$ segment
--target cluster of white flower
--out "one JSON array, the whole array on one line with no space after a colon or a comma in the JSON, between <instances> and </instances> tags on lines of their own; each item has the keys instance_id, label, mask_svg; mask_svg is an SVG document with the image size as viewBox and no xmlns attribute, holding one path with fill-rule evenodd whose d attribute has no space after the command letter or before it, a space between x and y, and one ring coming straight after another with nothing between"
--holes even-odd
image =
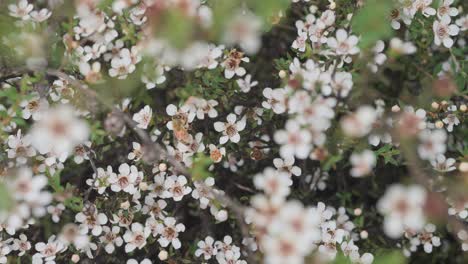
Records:
<instances>
[{"instance_id":1,"label":"cluster of white flower","mask_svg":"<svg viewBox=\"0 0 468 264\"><path fill-rule=\"evenodd\" d=\"M9 2L6 13L21 32L3 43L25 59L25 67L4 75L2 56L0 74L0 137L2 148L0 155L0 198L9 206L0 205L0 263L30 260L35 264L69 261L118 259L129 264L150 264L154 261L241 264L262 258L266 264L302 264L309 258L321 263L332 261L343 255L353 263L371 264L375 255L365 252L375 247L363 242L371 232L386 234L408 256L421 249L428 254L448 243L441 236L448 231L455 232L463 251L468 251L468 231L432 225L433 209L442 220L450 218L464 226L468 223L468 199L463 188L448 181L446 175L459 175L464 182L468 171L466 143L463 139L467 112L466 93L466 78L465 47L468 18L453 0L397 0L389 22L398 36L377 40L367 48L351 22L355 13L366 2L346 3L346 10L334 1L293 0L295 25L283 48L292 48L287 55L262 69L257 66L270 51L268 47L256 55L262 43L277 35L261 37L265 22L254 1L247 1L219 25L216 12L230 4L217 6L203 0L130 0L40 1L14 0ZM398 167L398 173L415 174L416 184L399 183L400 175L383 180L380 173L390 166ZM164 35L173 19L185 24L174 33L187 35L185 44ZM142 91L113 91L112 84L137 82ZM426 82L412 79L413 70L431 82L434 98L428 104ZM67 22L59 13L62 4L76 11ZM62 47L47 52L48 36L53 36ZM401 81L397 96L387 94L380 86L391 87ZM412 26L422 27L423 37L414 35ZM358 201L352 199L365 188L370 189ZM426 52L421 66L412 60ZM50 53L62 53L59 60L50 60ZM410 80L392 80L399 73ZM413 89L422 91L417 98L412 98ZM281 30L291 30L291 26L279 24ZM116 94L117 100L101 97ZM280 18L285 14L280 11L272 20ZM191 34L182 31L184 26L191 29ZM381 226L369 227L381 219Z\"/></svg>"},{"instance_id":2,"label":"cluster of white flower","mask_svg":"<svg viewBox=\"0 0 468 264\"><path fill-rule=\"evenodd\" d=\"M286 199L291 192L290 188L292 184L291 175L288 171L281 168L276 169L266 168L263 172L254 176L254 183L256 188L263 191L264 195L259 194L252 197L251 202L252 207L246 213L246 221L254 225L254 234L258 242L258 248L267 255L264 263L303 263L304 257L314 252L319 253L318 258L325 260L334 260L339 248L354 263L372 263L374 257L370 253L360 254L359 249L354 243L358 238L357 233L354 232L355 226L342 207L337 210L332 207L328 207L320 201L317 206L305 207L299 201Z\"/></svg>"},{"instance_id":3,"label":"cluster of white flower","mask_svg":"<svg viewBox=\"0 0 468 264\"><path fill-rule=\"evenodd\" d=\"M457 7L451 7L454 1L452 0L447 0L439 1L439 5L437 9L432 7L433 1L431 0L415 0L402 3L401 6L391 12L391 17L392 21L391 22L392 27L397 30L401 28L401 21L408 26L412 23L416 15L420 12L424 17L428 18L436 15L436 17L433 23L434 39L434 44L438 46L442 44L447 48L451 48L454 42L452 37L458 35L460 28L456 25L451 23L451 19L459 14Z\"/></svg>"}]
</instances>

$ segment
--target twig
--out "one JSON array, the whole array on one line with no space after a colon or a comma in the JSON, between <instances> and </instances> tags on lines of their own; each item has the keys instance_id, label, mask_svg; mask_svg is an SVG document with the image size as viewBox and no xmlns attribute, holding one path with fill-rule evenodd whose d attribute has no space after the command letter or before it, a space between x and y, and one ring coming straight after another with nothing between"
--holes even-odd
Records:
<instances>
[{"instance_id":1,"label":"twig","mask_svg":"<svg viewBox=\"0 0 468 264\"><path fill-rule=\"evenodd\" d=\"M89 199L90 194L94 187L96 180L97 182L98 176L97 168L96 166L92 157L91 158L91 154L94 154L94 156L96 156L95 153L90 148L86 147L88 150L88 158L95 175L94 179L90 187L86 192L83 199L83 203L86 203Z\"/></svg>"}]
</instances>

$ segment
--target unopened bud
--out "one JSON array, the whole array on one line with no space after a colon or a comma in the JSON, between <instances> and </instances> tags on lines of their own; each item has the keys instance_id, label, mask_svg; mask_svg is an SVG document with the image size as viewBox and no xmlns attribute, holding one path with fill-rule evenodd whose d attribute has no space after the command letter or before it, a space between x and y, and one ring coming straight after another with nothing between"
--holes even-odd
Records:
<instances>
[{"instance_id":1,"label":"unopened bud","mask_svg":"<svg viewBox=\"0 0 468 264\"><path fill-rule=\"evenodd\" d=\"M435 126L440 129L441 128L445 127L444 126L444 123L441 121L439 120L435 122Z\"/></svg>"},{"instance_id":2,"label":"unopened bud","mask_svg":"<svg viewBox=\"0 0 468 264\"><path fill-rule=\"evenodd\" d=\"M279 73L279 77L282 79L286 77L286 72L283 70L282 69Z\"/></svg>"},{"instance_id":3,"label":"unopened bud","mask_svg":"<svg viewBox=\"0 0 468 264\"><path fill-rule=\"evenodd\" d=\"M311 5L309 8L310 13L314 14L315 13L318 11L318 7L315 5Z\"/></svg>"},{"instance_id":4,"label":"unopened bud","mask_svg":"<svg viewBox=\"0 0 468 264\"><path fill-rule=\"evenodd\" d=\"M126 201L122 203L121 202L120 206L122 209L127 210L130 206L130 205L129 201Z\"/></svg>"},{"instance_id":5,"label":"unopened bud","mask_svg":"<svg viewBox=\"0 0 468 264\"><path fill-rule=\"evenodd\" d=\"M468 162L461 162L459 166L459 170L462 172L468 172Z\"/></svg>"},{"instance_id":6,"label":"unopened bud","mask_svg":"<svg viewBox=\"0 0 468 264\"><path fill-rule=\"evenodd\" d=\"M362 209L360 208L356 208L355 210L354 208L354 213L356 216L360 216L362 213Z\"/></svg>"},{"instance_id":7,"label":"unopened bud","mask_svg":"<svg viewBox=\"0 0 468 264\"><path fill-rule=\"evenodd\" d=\"M167 170L167 164L163 163L160 163L158 167L161 172L163 172Z\"/></svg>"},{"instance_id":8,"label":"unopened bud","mask_svg":"<svg viewBox=\"0 0 468 264\"><path fill-rule=\"evenodd\" d=\"M148 190L148 184L145 182L140 182L139 187L142 191L144 191Z\"/></svg>"},{"instance_id":9,"label":"unopened bud","mask_svg":"<svg viewBox=\"0 0 468 264\"><path fill-rule=\"evenodd\" d=\"M436 102L433 102L431 105L432 108L437 110L438 109L440 105Z\"/></svg>"},{"instance_id":10,"label":"unopened bud","mask_svg":"<svg viewBox=\"0 0 468 264\"><path fill-rule=\"evenodd\" d=\"M368 232L364 230L360 232L360 235L361 239L367 239L368 237Z\"/></svg>"},{"instance_id":11,"label":"unopened bud","mask_svg":"<svg viewBox=\"0 0 468 264\"><path fill-rule=\"evenodd\" d=\"M167 260L168 256L168 252L164 250L163 250L159 252L158 257L159 259L163 261L166 260Z\"/></svg>"},{"instance_id":12,"label":"unopened bud","mask_svg":"<svg viewBox=\"0 0 468 264\"><path fill-rule=\"evenodd\" d=\"M80 259L79 255L75 254L73 254L71 258L71 260L73 263L77 263L81 260Z\"/></svg>"},{"instance_id":13,"label":"unopened bud","mask_svg":"<svg viewBox=\"0 0 468 264\"><path fill-rule=\"evenodd\" d=\"M400 111L400 107L398 105L394 105L393 107L392 105L391 111L395 113L399 112Z\"/></svg>"},{"instance_id":14,"label":"unopened bud","mask_svg":"<svg viewBox=\"0 0 468 264\"><path fill-rule=\"evenodd\" d=\"M466 112L467 111L467 107L464 103L463 105L461 105L459 109L460 109L461 112Z\"/></svg>"}]
</instances>

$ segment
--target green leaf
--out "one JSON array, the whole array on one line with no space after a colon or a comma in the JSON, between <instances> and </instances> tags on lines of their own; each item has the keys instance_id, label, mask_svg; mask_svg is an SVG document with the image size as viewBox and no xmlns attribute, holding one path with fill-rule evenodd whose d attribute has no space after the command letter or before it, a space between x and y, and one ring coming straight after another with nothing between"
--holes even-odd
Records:
<instances>
[{"instance_id":1,"label":"green leaf","mask_svg":"<svg viewBox=\"0 0 468 264\"><path fill-rule=\"evenodd\" d=\"M64 190L60 183L60 172L56 172L54 175L49 177L49 184L55 192L63 192Z\"/></svg>"},{"instance_id":2,"label":"green leaf","mask_svg":"<svg viewBox=\"0 0 468 264\"><path fill-rule=\"evenodd\" d=\"M213 177L212 176L211 172L208 171L209 166L213 163L211 159L203 154L198 154L194 159L194 161L190 170L192 177L195 181L202 181L209 177Z\"/></svg>"},{"instance_id":3,"label":"green leaf","mask_svg":"<svg viewBox=\"0 0 468 264\"><path fill-rule=\"evenodd\" d=\"M332 156L326 160L322 168L324 171L328 171L337 163L342 160L343 157L339 154L337 155Z\"/></svg>"},{"instance_id":4,"label":"green leaf","mask_svg":"<svg viewBox=\"0 0 468 264\"><path fill-rule=\"evenodd\" d=\"M3 185L5 184L0 184L0 212L5 211L11 208L12 204L13 201L7 186Z\"/></svg>"},{"instance_id":5,"label":"green leaf","mask_svg":"<svg viewBox=\"0 0 468 264\"><path fill-rule=\"evenodd\" d=\"M368 48L374 44L378 40L387 38L392 35L393 31L387 19L392 9L392 5L391 1L387 0L370 0L365 3L364 7L357 12L352 21L352 28L354 32L360 34L361 38L359 44L360 48Z\"/></svg>"},{"instance_id":6,"label":"green leaf","mask_svg":"<svg viewBox=\"0 0 468 264\"><path fill-rule=\"evenodd\" d=\"M402 264L406 263L406 259L400 251L390 251L392 252L387 252L383 254L378 255L375 259L373 263L376 264Z\"/></svg>"},{"instance_id":7,"label":"green leaf","mask_svg":"<svg viewBox=\"0 0 468 264\"><path fill-rule=\"evenodd\" d=\"M75 196L68 198L64 201L64 205L68 208L76 212L78 212L82 211L83 205L83 201L81 197L78 197Z\"/></svg>"}]
</instances>

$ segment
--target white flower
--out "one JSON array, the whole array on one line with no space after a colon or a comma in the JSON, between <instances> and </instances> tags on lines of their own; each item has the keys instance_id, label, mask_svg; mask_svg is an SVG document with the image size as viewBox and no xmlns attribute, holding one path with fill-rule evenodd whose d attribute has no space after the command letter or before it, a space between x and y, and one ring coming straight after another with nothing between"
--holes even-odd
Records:
<instances>
[{"instance_id":1,"label":"white flower","mask_svg":"<svg viewBox=\"0 0 468 264\"><path fill-rule=\"evenodd\" d=\"M47 210L50 215L51 213L52 219L52 220L54 223L58 223L60 221L60 217L64 210L65 210L65 206L61 203L60 203L55 206L51 205L47 207Z\"/></svg>"},{"instance_id":2,"label":"white flower","mask_svg":"<svg viewBox=\"0 0 468 264\"><path fill-rule=\"evenodd\" d=\"M199 100L195 100L195 107L197 108L196 113L197 118L201 120L203 120L206 113L210 118L214 118L218 116L218 112L215 108L218 104L219 103L215 100L209 99L211 100L207 100L200 98L196 98Z\"/></svg>"},{"instance_id":3,"label":"white flower","mask_svg":"<svg viewBox=\"0 0 468 264\"><path fill-rule=\"evenodd\" d=\"M81 223L80 227L83 234L87 234L89 229L91 232L94 236L99 236L102 232L102 226L106 224L108 220L107 216L103 213L98 213L97 208L93 205L89 207L84 207L82 212L78 213L75 217L76 221Z\"/></svg>"},{"instance_id":4,"label":"white flower","mask_svg":"<svg viewBox=\"0 0 468 264\"><path fill-rule=\"evenodd\" d=\"M227 25L228 25L224 33L224 38L223 36L224 43L231 45L234 44L239 44L240 47L248 53L251 54L257 52L260 47L261 41L260 37L261 35L261 31L262 21L256 15L244 9L241 11L234 15Z\"/></svg>"},{"instance_id":5,"label":"white flower","mask_svg":"<svg viewBox=\"0 0 468 264\"><path fill-rule=\"evenodd\" d=\"M372 72L376 73L378 70L378 66L383 65L387 58L383 51L385 47L385 45L383 41L381 40L379 40L373 48L374 56L373 62L368 64Z\"/></svg>"},{"instance_id":6,"label":"white flower","mask_svg":"<svg viewBox=\"0 0 468 264\"><path fill-rule=\"evenodd\" d=\"M358 255L360 254L356 251L355 251L350 254L350 258L353 263L362 264L372 264L374 260L374 256L373 255L369 253L365 253L361 256Z\"/></svg>"},{"instance_id":7,"label":"white flower","mask_svg":"<svg viewBox=\"0 0 468 264\"><path fill-rule=\"evenodd\" d=\"M22 112L22 116L24 119L28 119L32 117L32 119L36 121L41 119L44 115L49 106L49 104L47 100L43 98L40 98L38 95L29 100L23 100L19 105L23 108Z\"/></svg>"},{"instance_id":8,"label":"white flower","mask_svg":"<svg viewBox=\"0 0 468 264\"><path fill-rule=\"evenodd\" d=\"M350 172L351 176L356 177L360 177L368 175L372 170L376 163L376 158L374 153L370 150L365 150L360 153L353 153L350 158L350 161L353 167Z\"/></svg>"},{"instance_id":9,"label":"white flower","mask_svg":"<svg viewBox=\"0 0 468 264\"><path fill-rule=\"evenodd\" d=\"M273 161L274 166L280 171L288 173L289 176L293 175L298 176L302 175L301 174L301 169L297 166L294 165L295 161L294 157L286 157L285 159L277 158L276 157Z\"/></svg>"},{"instance_id":10,"label":"white flower","mask_svg":"<svg viewBox=\"0 0 468 264\"><path fill-rule=\"evenodd\" d=\"M12 159L16 158L16 161L20 164L24 164L27 162L27 158L32 157L36 155L35 149L30 146L32 140L30 135L21 136L21 129L19 129L16 136L11 134L8 138L8 145L9 149L7 151L8 158Z\"/></svg>"},{"instance_id":11,"label":"white flower","mask_svg":"<svg viewBox=\"0 0 468 264\"><path fill-rule=\"evenodd\" d=\"M438 47L442 44L447 48L451 48L454 42L451 36L455 36L458 35L459 31L459 27L458 26L454 24L450 24L450 18L446 16L442 17L440 21L438 20L434 21L433 27L434 35L434 42Z\"/></svg>"},{"instance_id":12,"label":"white flower","mask_svg":"<svg viewBox=\"0 0 468 264\"><path fill-rule=\"evenodd\" d=\"M181 247L181 243L178 237L180 232L184 232L185 231L185 227L182 223L176 224L176 219L172 217L168 217L164 219L162 224L158 224L157 228L157 232L162 236L158 239L159 244L163 247L167 247L171 243L174 248L175 249L179 249Z\"/></svg>"},{"instance_id":13,"label":"white flower","mask_svg":"<svg viewBox=\"0 0 468 264\"><path fill-rule=\"evenodd\" d=\"M244 130L246 125L246 120L242 119L236 122L236 115L231 113L227 117L227 122L216 122L214 123L214 127L217 132L222 132L223 135L221 136L220 141L219 139L220 144L224 144L229 140L234 143L238 143L240 140L240 136L239 132Z\"/></svg>"},{"instance_id":14,"label":"white flower","mask_svg":"<svg viewBox=\"0 0 468 264\"><path fill-rule=\"evenodd\" d=\"M126 263L127 264L152 264L152 261L147 258L144 259L140 262L137 261L139 260L132 259L128 259Z\"/></svg>"},{"instance_id":15,"label":"white flower","mask_svg":"<svg viewBox=\"0 0 468 264\"><path fill-rule=\"evenodd\" d=\"M256 81L251 81L251 77L252 77L249 73L244 79L240 79L236 80L237 83L242 92L247 93L254 87L258 85L258 82Z\"/></svg>"},{"instance_id":16,"label":"white flower","mask_svg":"<svg viewBox=\"0 0 468 264\"><path fill-rule=\"evenodd\" d=\"M452 114L448 114L442 121L446 124L447 124L447 130L448 132L452 132L454 126L458 126L460 124L460 120L458 118L455 114L451 113Z\"/></svg>"},{"instance_id":17,"label":"white flower","mask_svg":"<svg viewBox=\"0 0 468 264\"><path fill-rule=\"evenodd\" d=\"M55 236L51 236L48 241L47 244L42 242L37 243L35 246L37 253L33 255L32 259L32 263L35 264L43 264L41 263L50 264L55 264L55 259L57 254L62 252L66 250L67 249L65 245L61 242L60 241L55 239Z\"/></svg>"},{"instance_id":18,"label":"white flower","mask_svg":"<svg viewBox=\"0 0 468 264\"><path fill-rule=\"evenodd\" d=\"M274 137L275 142L281 145L280 149L280 153L281 157L286 158L290 157L295 156L301 159L305 159L309 155L312 148L311 142L312 138L311 134L308 130L302 129L298 123L292 120L288 120L285 126L286 130L279 130L275 132Z\"/></svg>"},{"instance_id":19,"label":"white flower","mask_svg":"<svg viewBox=\"0 0 468 264\"><path fill-rule=\"evenodd\" d=\"M166 190L165 185L164 187L165 181L165 174L161 174L159 175L155 175L153 180L154 182L149 187L149 188L151 191L149 195L152 197L159 197L163 198L164 195L163 195Z\"/></svg>"},{"instance_id":20,"label":"white flower","mask_svg":"<svg viewBox=\"0 0 468 264\"><path fill-rule=\"evenodd\" d=\"M131 252L135 250L136 248L141 249L146 245L148 236L150 235L150 231L149 228L143 226L142 224L136 222L131 225L131 229L127 230L124 235L123 238L126 243L125 248L125 252Z\"/></svg>"},{"instance_id":21,"label":"white flower","mask_svg":"<svg viewBox=\"0 0 468 264\"><path fill-rule=\"evenodd\" d=\"M43 192L42 189L47 185L48 181L46 176L42 175L37 175L33 176L33 173L31 169L24 167L18 169L17 177L12 181L7 182L8 189L12 191L13 198L18 201L24 201L32 204L43 205L41 204L48 205L52 198L49 192Z\"/></svg>"},{"instance_id":22,"label":"white flower","mask_svg":"<svg viewBox=\"0 0 468 264\"><path fill-rule=\"evenodd\" d=\"M132 59L132 55L129 50L127 48L120 50L119 55L119 56L114 58L111 60L111 64L112 68L108 70L111 77L117 77L120 79L124 79L126 78L128 74L132 73L136 68L134 64Z\"/></svg>"},{"instance_id":23,"label":"white flower","mask_svg":"<svg viewBox=\"0 0 468 264\"><path fill-rule=\"evenodd\" d=\"M30 17L30 13L33 9L34 8L32 4L29 4L27 0L19 0L17 4L17 5L12 4L8 5L9 13L11 16L15 17L20 18L23 20L28 20Z\"/></svg>"},{"instance_id":24,"label":"white flower","mask_svg":"<svg viewBox=\"0 0 468 264\"><path fill-rule=\"evenodd\" d=\"M198 242L197 244L198 248L195 252L195 256L200 257L202 254L204 258L206 260L212 259L210 258L214 256L217 254L217 248L213 246L214 240L212 237L208 236L207 236L203 242L203 240Z\"/></svg>"},{"instance_id":25,"label":"white flower","mask_svg":"<svg viewBox=\"0 0 468 264\"><path fill-rule=\"evenodd\" d=\"M387 235L392 238L399 238L407 228L416 232L422 229L425 224L425 218L423 208L426 201L426 192L421 186L414 185L407 187L399 184L395 184L390 186L385 193L377 203L377 208L381 214L385 215L384 224L384 230Z\"/></svg>"},{"instance_id":26,"label":"white flower","mask_svg":"<svg viewBox=\"0 0 468 264\"><path fill-rule=\"evenodd\" d=\"M418 153L421 158L427 160L434 160L438 154L444 154L446 150L446 143L447 135L444 130L435 130L431 131L426 129L419 134L420 144L418 147Z\"/></svg>"},{"instance_id":27,"label":"white flower","mask_svg":"<svg viewBox=\"0 0 468 264\"><path fill-rule=\"evenodd\" d=\"M104 226L103 229L104 234L99 238L100 241L104 246L105 251L109 254L112 254L115 250L115 246L119 247L123 245L123 240L120 236L120 227L116 226L114 226L111 228L107 226Z\"/></svg>"},{"instance_id":28,"label":"white flower","mask_svg":"<svg viewBox=\"0 0 468 264\"><path fill-rule=\"evenodd\" d=\"M108 186L110 186L110 179L112 178L116 178L117 176L113 171L111 166L108 166L106 171L102 168L97 168L97 176L96 173L93 173L93 177L87 180L86 183L90 186L94 187L98 192L99 194L103 194Z\"/></svg>"},{"instance_id":29,"label":"white flower","mask_svg":"<svg viewBox=\"0 0 468 264\"><path fill-rule=\"evenodd\" d=\"M430 161L434 169L439 172L448 172L456 170L456 167L452 165L454 165L456 161L455 159L451 158L446 159L446 157L442 154L438 154L436 158L436 159Z\"/></svg>"},{"instance_id":30,"label":"white flower","mask_svg":"<svg viewBox=\"0 0 468 264\"><path fill-rule=\"evenodd\" d=\"M224 71L225 78L230 79L236 75L241 77L245 75L246 73L246 69L240 66L241 62L248 62L251 60L248 58L243 56L243 53L239 52L235 50L231 50L227 58L223 61L221 65L225 68L225 73Z\"/></svg>"},{"instance_id":31,"label":"white flower","mask_svg":"<svg viewBox=\"0 0 468 264\"><path fill-rule=\"evenodd\" d=\"M27 240L27 236L23 234L19 234L19 239L14 239L12 246L11 244L11 249L17 251L19 251L18 256L22 256L28 251L31 249L31 243Z\"/></svg>"},{"instance_id":32,"label":"white flower","mask_svg":"<svg viewBox=\"0 0 468 264\"><path fill-rule=\"evenodd\" d=\"M196 114L194 110L193 112L189 105L184 105L178 109L176 105L171 104L166 107L166 113L174 119L170 121L166 125L169 130L174 130L174 123L181 124L179 125L185 126L192 122L196 116Z\"/></svg>"},{"instance_id":33,"label":"white flower","mask_svg":"<svg viewBox=\"0 0 468 264\"><path fill-rule=\"evenodd\" d=\"M427 253L431 253L433 249L433 247L438 247L442 244L439 237L434 235L434 233L436 230L436 226L432 224L428 223L430 224L425 225L423 230L421 232L417 233L415 237L410 238L410 242L411 246L410 250L412 251L416 251L416 250L419 245L423 245L424 251Z\"/></svg>"},{"instance_id":34,"label":"white flower","mask_svg":"<svg viewBox=\"0 0 468 264\"><path fill-rule=\"evenodd\" d=\"M420 10L422 14L427 17L432 16L436 14L436 10L435 9L431 7L432 1L433 0L414 0L413 2L412 0L412 5L408 11L409 11L409 15L412 17L414 17L416 12Z\"/></svg>"},{"instance_id":35,"label":"white flower","mask_svg":"<svg viewBox=\"0 0 468 264\"><path fill-rule=\"evenodd\" d=\"M142 145L137 142L132 142L132 146L133 148L132 152L129 153L127 157L129 160L133 160L137 161L140 160L143 155L143 151L141 146Z\"/></svg>"},{"instance_id":36,"label":"white flower","mask_svg":"<svg viewBox=\"0 0 468 264\"><path fill-rule=\"evenodd\" d=\"M268 100L262 102L262 106L267 109L272 109L274 113L279 114L284 113L286 110L286 92L285 90L281 88L273 89L269 88L265 88L263 91L263 96Z\"/></svg>"},{"instance_id":37,"label":"white flower","mask_svg":"<svg viewBox=\"0 0 468 264\"><path fill-rule=\"evenodd\" d=\"M130 194L133 194L137 191L135 186L139 177L143 178L142 177L142 172L139 172L137 168L134 165L130 166L125 163L119 166L119 174L114 174L109 178L109 182L111 185L111 191L118 192L122 191L126 192Z\"/></svg>"},{"instance_id":38,"label":"white flower","mask_svg":"<svg viewBox=\"0 0 468 264\"><path fill-rule=\"evenodd\" d=\"M44 114L44 118L33 125L31 132L32 144L41 154L45 154L49 152L59 155L67 155L73 151L74 147L84 142L88 139L89 129L86 123L76 117L73 109L68 106L62 105L55 108L47 110Z\"/></svg>"},{"instance_id":39,"label":"white flower","mask_svg":"<svg viewBox=\"0 0 468 264\"><path fill-rule=\"evenodd\" d=\"M348 36L348 33L343 29L338 29L336 32L336 38L334 37L330 37L327 39L327 43L329 47L333 49L337 55L342 55L340 56L349 55L354 55L358 53L360 51L358 47L357 48L358 39L356 36L352 35Z\"/></svg>"},{"instance_id":40,"label":"white flower","mask_svg":"<svg viewBox=\"0 0 468 264\"><path fill-rule=\"evenodd\" d=\"M465 31L468 30L468 15L466 15L456 20L456 24L459 26L461 31Z\"/></svg>"},{"instance_id":41,"label":"white flower","mask_svg":"<svg viewBox=\"0 0 468 264\"><path fill-rule=\"evenodd\" d=\"M412 54L416 52L416 46L410 42L403 42L401 39L397 38L392 38L390 42L390 49L395 53L399 55L402 54L406 55L408 54Z\"/></svg>"},{"instance_id":42,"label":"white flower","mask_svg":"<svg viewBox=\"0 0 468 264\"><path fill-rule=\"evenodd\" d=\"M212 144L209 145L210 152L210 156L211 160L215 163L217 163L221 162L222 158L226 155L226 149L223 147L219 148Z\"/></svg>"},{"instance_id":43,"label":"white flower","mask_svg":"<svg viewBox=\"0 0 468 264\"><path fill-rule=\"evenodd\" d=\"M137 126L138 127L142 129L147 129L148 126L151 121L152 115L152 109L150 108L151 107L147 105L137 113L136 112L133 116L133 120L138 123Z\"/></svg>"},{"instance_id":44,"label":"white flower","mask_svg":"<svg viewBox=\"0 0 468 264\"><path fill-rule=\"evenodd\" d=\"M353 86L353 82L351 73L345 72L337 72L333 77L330 84L332 89L334 93L335 94L340 97L347 97ZM323 93L325 87L331 87L329 86L324 86L322 87L322 91ZM330 93L326 94L323 95L329 95Z\"/></svg>"},{"instance_id":45,"label":"white flower","mask_svg":"<svg viewBox=\"0 0 468 264\"><path fill-rule=\"evenodd\" d=\"M200 208L205 209L213 198L213 195L211 191L215 183L214 178L210 177L207 177L203 182L197 181L194 182L195 188L192 193L192 197L199 200L200 202Z\"/></svg>"},{"instance_id":46,"label":"white flower","mask_svg":"<svg viewBox=\"0 0 468 264\"><path fill-rule=\"evenodd\" d=\"M263 172L258 174L254 176L254 184L257 189L262 190L268 195L275 199L279 199L281 200L288 196L290 192L290 186L292 185L292 181L290 177L287 173L274 169L268 166Z\"/></svg>"},{"instance_id":47,"label":"white flower","mask_svg":"<svg viewBox=\"0 0 468 264\"><path fill-rule=\"evenodd\" d=\"M156 200L151 196L149 195L145 197L145 204L142 208L142 213L147 214L149 214L155 218L159 218L161 219L165 217L165 214L164 210L167 206L167 202L163 200L154 201Z\"/></svg>"},{"instance_id":48,"label":"white flower","mask_svg":"<svg viewBox=\"0 0 468 264\"><path fill-rule=\"evenodd\" d=\"M307 252L308 246L303 243L298 243L297 238L292 232L286 232L278 238L272 238L268 237L263 240L263 246L266 253L265 259L265 263L271 264L294 263L304 263L304 256Z\"/></svg>"},{"instance_id":49,"label":"white flower","mask_svg":"<svg viewBox=\"0 0 468 264\"><path fill-rule=\"evenodd\" d=\"M306 48L306 42L308 38L307 32L299 30L298 31L298 36L293 42L291 47L294 49L296 49L301 52L305 52Z\"/></svg>"},{"instance_id":50,"label":"white flower","mask_svg":"<svg viewBox=\"0 0 468 264\"><path fill-rule=\"evenodd\" d=\"M187 180L185 176L182 175L178 176L175 175L168 177L165 182L164 185L165 190L163 194L165 198L173 198L175 202L176 201L180 201L185 195L189 194L192 190L189 186L186 186L187 182Z\"/></svg>"},{"instance_id":51,"label":"white flower","mask_svg":"<svg viewBox=\"0 0 468 264\"><path fill-rule=\"evenodd\" d=\"M48 19L51 15L52 14L48 9L44 8L39 11L32 11L30 14L31 18L35 21L38 22L42 22Z\"/></svg>"},{"instance_id":52,"label":"white flower","mask_svg":"<svg viewBox=\"0 0 468 264\"><path fill-rule=\"evenodd\" d=\"M439 6L437 10L437 16L440 20L441 19L448 16L449 18L452 16L457 16L458 14L459 13L457 8L455 7L450 7L451 4L453 4L454 0L441 0Z\"/></svg>"},{"instance_id":53,"label":"white flower","mask_svg":"<svg viewBox=\"0 0 468 264\"><path fill-rule=\"evenodd\" d=\"M369 106L360 106L356 112L348 115L341 120L341 127L346 135L353 137L362 137L366 135L371 131L373 123L377 117L376 111L373 107Z\"/></svg>"}]
</instances>

